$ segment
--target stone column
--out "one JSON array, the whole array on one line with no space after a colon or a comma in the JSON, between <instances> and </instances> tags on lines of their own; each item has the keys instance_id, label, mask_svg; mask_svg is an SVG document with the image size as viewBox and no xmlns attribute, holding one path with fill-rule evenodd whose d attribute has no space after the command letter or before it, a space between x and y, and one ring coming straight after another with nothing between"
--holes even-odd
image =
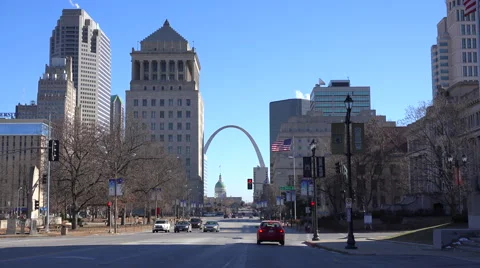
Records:
<instances>
[{"instance_id":1,"label":"stone column","mask_svg":"<svg viewBox=\"0 0 480 268\"><path fill-rule=\"evenodd\" d=\"M175 71L175 80L178 80L178 61L174 61Z\"/></svg>"},{"instance_id":2,"label":"stone column","mask_svg":"<svg viewBox=\"0 0 480 268\"><path fill-rule=\"evenodd\" d=\"M142 59L140 62L140 80L144 80L144 62Z\"/></svg>"},{"instance_id":3,"label":"stone column","mask_svg":"<svg viewBox=\"0 0 480 268\"><path fill-rule=\"evenodd\" d=\"M149 67L149 77L148 75L150 81L151 79L152 81L152 76L153 72L152 67L152 61L150 61L152 60L148 61Z\"/></svg>"},{"instance_id":4,"label":"stone column","mask_svg":"<svg viewBox=\"0 0 480 268\"><path fill-rule=\"evenodd\" d=\"M131 80L135 80L135 72L136 74L135 70L136 72L135 68L136 70L135 66L136 68L135 64L136 66L135 62L137 62L133 59L130 61L132 62L131 71Z\"/></svg>"}]
</instances>

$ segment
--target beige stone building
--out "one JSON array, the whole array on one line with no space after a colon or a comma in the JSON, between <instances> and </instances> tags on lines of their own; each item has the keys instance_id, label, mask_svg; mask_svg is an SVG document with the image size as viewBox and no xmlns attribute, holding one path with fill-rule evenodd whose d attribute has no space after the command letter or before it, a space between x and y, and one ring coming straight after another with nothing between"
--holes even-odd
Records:
<instances>
[{"instance_id":1,"label":"beige stone building","mask_svg":"<svg viewBox=\"0 0 480 268\"><path fill-rule=\"evenodd\" d=\"M45 206L43 192L45 185L42 185L41 176L45 171L47 138L48 134L48 123L46 120L34 119L0 119L0 179L2 186L0 189L0 214L7 214L14 215L20 213L30 215L33 205L33 200L39 200L41 208Z\"/></svg>"},{"instance_id":2,"label":"beige stone building","mask_svg":"<svg viewBox=\"0 0 480 268\"><path fill-rule=\"evenodd\" d=\"M76 90L74 86L72 68L72 60L71 56L66 58L55 58L51 59L51 64L45 66L45 71L43 75L39 80L38 84L37 103L37 119L49 119L50 116L52 122L61 123L65 121L73 121L75 116L76 100Z\"/></svg>"},{"instance_id":3,"label":"beige stone building","mask_svg":"<svg viewBox=\"0 0 480 268\"><path fill-rule=\"evenodd\" d=\"M200 90L200 62L194 48L190 47L186 39L184 38L171 27L167 20L162 27L140 42L141 46L140 50L132 50L131 54L132 62L132 76L130 84L130 90L126 90L126 107L127 125L135 122L142 123L150 132L150 139L154 142L161 142L169 153L180 158L184 164L188 183L188 189L192 189L191 198L193 202L203 203L204 192L203 171L204 112L204 106Z\"/></svg>"},{"instance_id":4,"label":"beige stone building","mask_svg":"<svg viewBox=\"0 0 480 268\"><path fill-rule=\"evenodd\" d=\"M272 153L273 157L271 161L271 180L272 186L276 190L283 186L294 186L294 177L298 196L300 189L299 183L303 177L303 157L311 157L311 153L310 144L313 138L316 142L316 156L325 156L326 165L334 159L341 159L345 160L345 156L332 156L330 150L331 128L331 123L344 122L346 116L334 116L330 115L324 116L322 112L309 111L306 115L290 117L287 123L282 124L277 140L281 140L289 138L293 139L291 151ZM356 116L352 117L352 121L356 123L364 123L376 118L385 127L395 127L396 122L387 121L385 116L377 115L375 110L360 110ZM320 215L329 214L331 210L330 203L325 194L319 190L319 199L317 203L319 207ZM378 209L380 205L392 202L388 196L380 191L376 191L375 199L370 203L371 207L375 203ZM327 176L335 172L334 168L327 168L326 169ZM321 187L320 183L317 187Z\"/></svg>"},{"instance_id":5,"label":"beige stone building","mask_svg":"<svg viewBox=\"0 0 480 268\"><path fill-rule=\"evenodd\" d=\"M477 57L478 45L476 23L476 11L465 17L464 12L465 8L462 1L458 0L447 0L446 3L447 16L441 19L437 26L437 42L431 48L432 82L432 96L435 97L439 87L447 88L459 82L478 80L478 61Z\"/></svg>"}]
</instances>

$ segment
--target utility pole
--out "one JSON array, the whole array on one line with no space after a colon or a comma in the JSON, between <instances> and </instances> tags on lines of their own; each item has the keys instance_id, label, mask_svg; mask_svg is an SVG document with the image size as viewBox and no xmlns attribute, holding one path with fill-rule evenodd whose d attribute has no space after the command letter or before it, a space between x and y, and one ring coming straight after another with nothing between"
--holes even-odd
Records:
<instances>
[{"instance_id":1,"label":"utility pole","mask_svg":"<svg viewBox=\"0 0 480 268\"><path fill-rule=\"evenodd\" d=\"M51 161L48 161L47 172L47 202L46 207L45 226L45 231L47 234L50 230L49 231L50 217L50 192L51 172ZM52 140L51 139L51 113L49 114L48 127L48 141ZM47 152L53 152L53 148L52 147L49 151L47 148ZM53 142L52 145L53 147Z\"/></svg>"}]
</instances>

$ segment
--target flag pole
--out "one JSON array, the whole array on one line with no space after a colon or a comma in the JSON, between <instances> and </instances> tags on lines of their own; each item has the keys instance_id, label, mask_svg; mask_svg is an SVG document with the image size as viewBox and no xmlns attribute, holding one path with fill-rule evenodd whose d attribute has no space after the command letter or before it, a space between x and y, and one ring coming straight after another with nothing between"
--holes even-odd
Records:
<instances>
[{"instance_id":1,"label":"flag pole","mask_svg":"<svg viewBox=\"0 0 480 268\"><path fill-rule=\"evenodd\" d=\"M480 61L480 28L479 30L480 22L480 16L479 18L480 12L479 8L480 6L480 1L478 0L476 0L475 22L476 28L476 37L477 43L476 41L477 49L476 47L477 53L477 82L479 83L479 87L480 85Z\"/></svg>"},{"instance_id":2,"label":"flag pole","mask_svg":"<svg viewBox=\"0 0 480 268\"><path fill-rule=\"evenodd\" d=\"M295 141L295 137L293 134L292 139L292 143L293 151L292 149L293 165L293 190L294 188L293 195L294 195L293 208L294 220L298 219L297 218L296 213L296 159L295 150L295 146L294 139ZM292 195L290 195L291 197L292 199Z\"/></svg>"}]
</instances>

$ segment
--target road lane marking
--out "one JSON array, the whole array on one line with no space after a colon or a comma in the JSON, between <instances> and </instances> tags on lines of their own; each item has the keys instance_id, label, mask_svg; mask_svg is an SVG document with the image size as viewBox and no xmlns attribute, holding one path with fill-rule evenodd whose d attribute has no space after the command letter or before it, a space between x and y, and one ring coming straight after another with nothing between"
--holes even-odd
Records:
<instances>
[{"instance_id":1,"label":"road lane marking","mask_svg":"<svg viewBox=\"0 0 480 268\"><path fill-rule=\"evenodd\" d=\"M13 258L10 259L0 260L0 263L5 263L9 262L25 260L29 260L39 258L46 257L58 254L68 253L79 252L83 252L91 250L97 250L100 248L105 248L114 247L114 245L105 245L107 246L102 246L91 248L85 248L72 250L68 250L52 252L38 255Z\"/></svg>"},{"instance_id":2,"label":"road lane marking","mask_svg":"<svg viewBox=\"0 0 480 268\"><path fill-rule=\"evenodd\" d=\"M73 259L90 260L95 260L95 258L82 256L57 256L59 257L54 257L52 258L61 259Z\"/></svg>"}]
</instances>

